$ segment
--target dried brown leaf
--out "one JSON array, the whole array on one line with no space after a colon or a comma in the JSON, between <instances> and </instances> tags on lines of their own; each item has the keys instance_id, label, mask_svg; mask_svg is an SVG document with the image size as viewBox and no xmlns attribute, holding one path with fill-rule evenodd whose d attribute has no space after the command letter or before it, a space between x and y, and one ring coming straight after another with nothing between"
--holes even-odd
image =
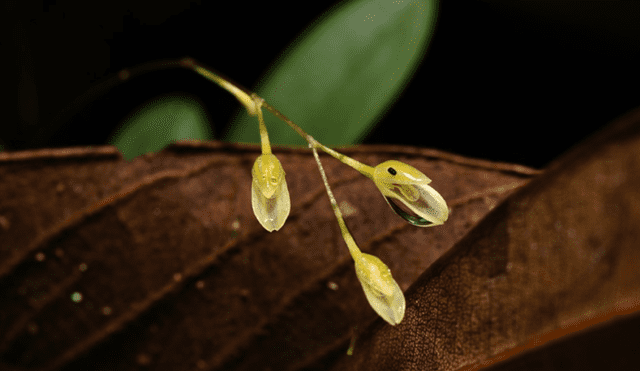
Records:
<instances>
[{"instance_id":1,"label":"dried brown leaf","mask_svg":"<svg viewBox=\"0 0 640 371\"><path fill-rule=\"evenodd\" d=\"M343 353L355 329L362 329L378 318L366 301L340 233L310 151L303 149L274 149L287 174L292 203L291 217L279 232L268 233L257 223L250 206L251 167L259 148L217 143L180 143L160 153L125 162L113 147L62 149L0 154L0 369L57 370L89 369L94 370L232 370L325 368ZM401 288L406 290L417 277L506 196L527 182L537 171L519 166L472 160L435 151L391 146L361 146L343 152L370 165L394 158L409 163L427 174L453 210L447 224L437 228L416 228L407 224L390 210L373 183L330 157L322 156L331 185L346 214L346 221L361 248L378 256L390 267Z\"/></svg>"},{"instance_id":2,"label":"dried brown leaf","mask_svg":"<svg viewBox=\"0 0 640 371\"><path fill-rule=\"evenodd\" d=\"M628 115L553 163L547 171L505 200L450 250L423 273L406 293L407 306L404 322L397 327L383 326L379 321L359 336L352 357L344 356L331 370L472 370L493 365L493 370L573 370L638 369L640 364L637 354L640 294L640 110ZM504 364L496 363L510 357Z\"/></svg>"}]
</instances>

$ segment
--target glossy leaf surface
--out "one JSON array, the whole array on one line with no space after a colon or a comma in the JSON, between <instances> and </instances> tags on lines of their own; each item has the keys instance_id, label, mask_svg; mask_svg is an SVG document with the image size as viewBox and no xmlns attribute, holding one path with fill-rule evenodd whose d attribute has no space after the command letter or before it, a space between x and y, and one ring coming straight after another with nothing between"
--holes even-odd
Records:
<instances>
[{"instance_id":1,"label":"glossy leaf surface","mask_svg":"<svg viewBox=\"0 0 640 371\"><path fill-rule=\"evenodd\" d=\"M331 146L357 143L380 118L404 88L423 58L435 24L436 0L391 1L387 0L352 0L343 2L330 10L307 28L273 65L258 87L253 89L270 104L285 112L290 119L304 127L307 132L325 145ZM250 117L242 110L235 120L225 140L233 142L246 142L259 143L258 133L245 128L255 124ZM276 119L267 114L266 119L272 143L306 145L303 139Z\"/></svg>"},{"instance_id":2,"label":"glossy leaf surface","mask_svg":"<svg viewBox=\"0 0 640 371\"><path fill-rule=\"evenodd\" d=\"M178 96L165 96L156 98L144 104L135 111L122 123L120 128L110 142L121 151L125 159L130 160L140 155L151 152L157 152L168 145L179 140L207 140L212 139L212 133L205 113L198 103L188 97Z\"/></svg>"}]
</instances>

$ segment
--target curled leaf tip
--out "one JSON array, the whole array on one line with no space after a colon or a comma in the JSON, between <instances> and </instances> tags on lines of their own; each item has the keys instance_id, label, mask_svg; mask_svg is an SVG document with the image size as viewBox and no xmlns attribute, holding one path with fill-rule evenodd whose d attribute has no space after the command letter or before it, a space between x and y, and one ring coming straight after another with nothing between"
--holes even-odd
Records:
<instances>
[{"instance_id":1,"label":"curled leaf tip","mask_svg":"<svg viewBox=\"0 0 640 371\"><path fill-rule=\"evenodd\" d=\"M388 267L378 258L369 254L363 253L355 259L356 274L362 286L368 301L374 310L386 321L392 325L398 324L402 321L405 311L405 299L402 291L395 280L394 280Z\"/></svg>"},{"instance_id":2,"label":"curled leaf tip","mask_svg":"<svg viewBox=\"0 0 640 371\"><path fill-rule=\"evenodd\" d=\"M449 211L446 202L440 194L428 184L432 181L428 177L414 167L398 161L390 160L377 165L374 170L373 180L394 212L413 225L425 227L443 224L448 219ZM408 211L403 210L395 200L399 201Z\"/></svg>"},{"instance_id":3,"label":"curled leaf tip","mask_svg":"<svg viewBox=\"0 0 640 371\"><path fill-rule=\"evenodd\" d=\"M290 212L290 198L285 178L285 173L279 160L272 154L263 154L257 158L252 169L252 206L254 214L262 226L269 232L280 229L285 222Z\"/></svg>"}]
</instances>

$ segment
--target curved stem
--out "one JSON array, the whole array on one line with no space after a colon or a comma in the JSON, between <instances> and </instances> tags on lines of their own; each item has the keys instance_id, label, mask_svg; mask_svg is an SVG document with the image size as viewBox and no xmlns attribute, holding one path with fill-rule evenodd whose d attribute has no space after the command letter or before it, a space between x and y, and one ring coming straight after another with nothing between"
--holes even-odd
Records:
<instances>
[{"instance_id":1,"label":"curved stem","mask_svg":"<svg viewBox=\"0 0 640 371\"><path fill-rule=\"evenodd\" d=\"M255 104L253 99L248 94L231 83L210 71L200 66L192 60L191 63L184 65L190 68L197 73L206 78L214 82L218 85L232 94L244 105L248 112L250 116L255 116L257 113Z\"/></svg>"}]
</instances>

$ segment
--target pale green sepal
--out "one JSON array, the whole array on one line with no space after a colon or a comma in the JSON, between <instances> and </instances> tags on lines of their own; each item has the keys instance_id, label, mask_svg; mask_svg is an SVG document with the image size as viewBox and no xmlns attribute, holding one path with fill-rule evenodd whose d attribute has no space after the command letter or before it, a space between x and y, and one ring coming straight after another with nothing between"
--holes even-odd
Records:
<instances>
[{"instance_id":1,"label":"pale green sepal","mask_svg":"<svg viewBox=\"0 0 640 371\"><path fill-rule=\"evenodd\" d=\"M356 257L355 262L356 274L362 286L368 301L374 310L386 321L392 325L398 324L402 321L405 311L405 299L402 291L396 282L393 278L389 269L381 260L370 254L363 253Z\"/></svg>"},{"instance_id":2,"label":"pale green sepal","mask_svg":"<svg viewBox=\"0 0 640 371\"><path fill-rule=\"evenodd\" d=\"M285 177L285 173L278 159L272 154L265 154L259 156L256 160L252 169L252 206L254 214L262 226L269 232L280 229L285 222L290 212L290 198Z\"/></svg>"}]
</instances>

